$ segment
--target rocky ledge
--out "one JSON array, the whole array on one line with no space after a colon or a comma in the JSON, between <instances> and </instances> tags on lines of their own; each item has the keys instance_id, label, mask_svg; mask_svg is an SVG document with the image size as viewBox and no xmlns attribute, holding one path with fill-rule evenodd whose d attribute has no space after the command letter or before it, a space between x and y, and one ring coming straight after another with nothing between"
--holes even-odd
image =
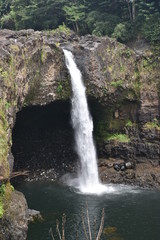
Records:
<instances>
[{"instance_id":1,"label":"rocky ledge","mask_svg":"<svg viewBox=\"0 0 160 240\"><path fill-rule=\"evenodd\" d=\"M131 185L138 186L145 188L151 188L155 187L160 190L160 170L159 166L154 166L150 163L149 162L143 163L141 163L134 165L133 162L125 162L121 159L115 159L109 158L111 159L99 159L99 174L102 182L105 183L127 184Z\"/></svg>"}]
</instances>

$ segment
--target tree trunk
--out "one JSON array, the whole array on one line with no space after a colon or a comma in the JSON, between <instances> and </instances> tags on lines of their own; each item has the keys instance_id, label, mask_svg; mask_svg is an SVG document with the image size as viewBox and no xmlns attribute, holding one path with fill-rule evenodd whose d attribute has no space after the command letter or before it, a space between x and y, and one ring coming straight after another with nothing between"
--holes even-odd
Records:
<instances>
[{"instance_id":1,"label":"tree trunk","mask_svg":"<svg viewBox=\"0 0 160 240\"><path fill-rule=\"evenodd\" d=\"M79 35L79 27L77 22L75 22L76 30L76 31Z\"/></svg>"},{"instance_id":2,"label":"tree trunk","mask_svg":"<svg viewBox=\"0 0 160 240\"><path fill-rule=\"evenodd\" d=\"M74 32L75 31L76 33L76 27L74 22L72 22Z\"/></svg>"},{"instance_id":3,"label":"tree trunk","mask_svg":"<svg viewBox=\"0 0 160 240\"><path fill-rule=\"evenodd\" d=\"M131 21L132 21L132 17L131 8L129 2L129 0L126 0L128 7L129 16Z\"/></svg>"},{"instance_id":4,"label":"tree trunk","mask_svg":"<svg viewBox=\"0 0 160 240\"><path fill-rule=\"evenodd\" d=\"M132 0L132 18L134 22L135 20L136 16L135 13L136 15L135 10L135 0Z\"/></svg>"}]
</instances>

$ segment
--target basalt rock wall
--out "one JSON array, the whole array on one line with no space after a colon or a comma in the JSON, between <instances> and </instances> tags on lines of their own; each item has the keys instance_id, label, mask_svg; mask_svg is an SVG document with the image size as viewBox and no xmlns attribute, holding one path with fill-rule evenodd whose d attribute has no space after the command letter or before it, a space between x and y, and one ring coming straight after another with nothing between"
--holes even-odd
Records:
<instances>
[{"instance_id":1,"label":"basalt rock wall","mask_svg":"<svg viewBox=\"0 0 160 240\"><path fill-rule=\"evenodd\" d=\"M12 132L16 119L16 113L26 106L39 105L44 105L59 100L69 99L71 95L70 77L66 68L62 47L69 49L74 53L77 64L81 70L86 87L88 97L100 105L102 110L93 111L95 115L94 117L95 126L94 133L97 145L98 155L102 160L98 161L101 168L101 176L104 177L107 166L110 166L117 161L129 162L136 170L136 165L143 163L149 163L155 170L155 174L153 168L149 176L158 186L160 183L160 177L158 171L160 163L160 127L159 123L160 113L160 75L159 73L160 61L159 57L148 48L142 51L138 49L132 49L109 38L100 38L92 36L78 37L73 33L63 33L57 34L38 32L31 30L25 30L17 32L6 30L1 30L0 33L0 180L5 179L9 176L13 169L14 159L11 152L12 138ZM7 197L8 201L12 201L12 197ZM11 204L6 204L6 217L7 215L7 207ZM128 183L134 182L130 177ZM113 177L115 179L114 173L110 173ZM109 159L109 163L103 159ZM124 178L121 178L122 183Z\"/></svg>"},{"instance_id":2,"label":"basalt rock wall","mask_svg":"<svg viewBox=\"0 0 160 240\"><path fill-rule=\"evenodd\" d=\"M0 35L0 94L1 128L2 136L1 144L5 151L0 151L0 175L4 176L8 174L7 163L6 159L10 160L10 166L12 169L12 156L7 154L10 152L12 130L15 122L16 112L20 111L23 107L33 105L44 105L59 100L69 99L71 95L71 89L69 76L65 64L63 52L61 46L71 49L75 56L78 65L82 72L87 91L88 97L95 99L105 109L99 118L95 125L95 135L99 149L99 153L100 157L110 156L113 157L120 154L114 147L116 138L111 137L121 134L125 134L129 148L121 156L127 159L133 159L138 160L142 159L159 161L159 140L160 134L159 130L160 102L160 83L159 70L160 62L159 57L155 55L148 49L140 53L112 39L106 38L99 38L92 36L87 36L79 38L72 33L71 35L62 34L58 36L30 30L16 32L5 30L1 30ZM118 138L116 144L116 149L117 147Z\"/></svg>"},{"instance_id":3,"label":"basalt rock wall","mask_svg":"<svg viewBox=\"0 0 160 240\"><path fill-rule=\"evenodd\" d=\"M102 157L106 157L121 158L126 160L134 160L137 162L150 161L155 165L159 165L160 155L160 127L159 123L160 113L160 75L158 70L160 66L160 59L147 48L145 52L140 52L136 49L132 49L111 39L107 38L98 39L88 35L88 41L83 37L74 49L75 54L78 65L82 71L84 80L87 87L87 91L88 95L97 99L104 108L104 112L103 116L99 118L99 122L95 128L98 146L99 154ZM124 135L122 136L127 139L121 139L119 135Z\"/></svg>"},{"instance_id":4,"label":"basalt rock wall","mask_svg":"<svg viewBox=\"0 0 160 240\"><path fill-rule=\"evenodd\" d=\"M77 63L82 72L85 83L87 87L87 92L88 96L96 98L103 108L102 113L99 113L99 118L95 125L95 136L97 144L99 163L100 175L104 182L113 182L137 184L143 186L155 186L159 187L160 177L159 173L160 167L160 76L159 72L160 62L159 56L152 52L149 46L144 44L143 52L135 43L134 48L130 48L111 39L107 38L96 38L92 36L88 36L81 39L75 47L73 51L76 57ZM126 168L127 164L132 165L133 171Z\"/></svg>"},{"instance_id":5,"label":"basalt rock wall","mask_svg":"<svg viewBox=\"0 0 160 240\"><path fill-rule=\"evenodd\" d=\"M27 227L28 217L26 201L23 195L13 190L10 184L7 182L13 170L14 162L14 158L11 151L12 141L12 132L16 119L16 113L26 106L39 105L44 105L59 99L68 99L71 93L68 73L66 69L62 49L58 47L59 44L56 39L41 33L30 30L15 32L7 30L1 30L0 33L0 239L6 240L11 239L15 240L20 239L26 239L28 226Z\"/></svg>"}]
</instances>

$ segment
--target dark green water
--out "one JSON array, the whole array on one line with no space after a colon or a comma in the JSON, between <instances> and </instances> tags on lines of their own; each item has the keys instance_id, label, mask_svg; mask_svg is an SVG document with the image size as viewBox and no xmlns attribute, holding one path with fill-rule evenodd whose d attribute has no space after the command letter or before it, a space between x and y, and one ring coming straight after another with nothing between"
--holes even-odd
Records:
<instances>
[{"instance_id":1,"label":"dark green water","mask_svg":"<svg viewBox=\"0 0 160 240\"><path fill-rule=\"evenodd\" d=\"M105 208L105 221L104 226L106 230L107 234L103 234L102 239L113 240L160 240L160 192L155 190L146 190L128 187L116 186L116 192L107 194L100 196L88 195L84 195L77 193L72 189L54 183L34 182L30 183L26 182L18 186L16 188L24 193L28 202L29 208L33 209L40 210L44 218L44 222L40 223L30 224L28 235L28 240L51 240L51 236L49 234L49 229L52 228L56 240L58 239L56 231L56 219L60 220L63 213L67 216L65 229L66 233L66 240L76 240L77 229L78 230L79 240L85 240L81 222L81 214L82 208L85 208L87 201L89 210L89 214L91 221L91 226L93 227L93 221L96 216L97 220L97 226L100 221L102 208ZM108 227L114 227L112 229Z\"/></svg>"}]
</instances>

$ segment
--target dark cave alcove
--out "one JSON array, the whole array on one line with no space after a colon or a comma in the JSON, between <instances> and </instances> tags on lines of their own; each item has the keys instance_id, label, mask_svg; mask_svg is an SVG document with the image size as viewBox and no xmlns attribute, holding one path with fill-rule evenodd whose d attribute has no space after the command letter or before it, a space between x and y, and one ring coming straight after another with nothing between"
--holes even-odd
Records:
<instances>
[{"instance_id":1,"label":"dark cave alcove","mask_svg":"<svg viewBox=\"0 0 160 240\"><path fill-rule=\"evenodd\" d=\"M14 171L29 170L32 176L37 176L37 170L39 174L41 170L45 170L53 169L60 176L67 172L74 172L77 165L77 155L74 148L74 133L71 124L71 104L69 100L67 101L56 101L47 105L43 106L34 106L24 107L21 111L17 113L16 118L16 122L13 130L12 137L12 151L14 158ZM103 115L104 110L95 98L88 101L90 110L93 117L94 124L96 127L99 120L99 116Z\"/></svg>"},{"instance_id":2,"label":"dark cave alcove","mask_svg":"<svg viewBox=\"0 0 160 240\"><path fill-rule=\"evenodd\" d=\"M13 140L12 151L14 158L14 170L28 170L32 172L42 169L46 170L49 169L54 168L56 172L63 172L71 170L71 166L73 166L77 158L74 149L74 137L72 128L70 120L70 101L57 101L45 106L38 106L24 107L21 111L17 113L16 119L16 123L13 130L12 139Z\"/></svg>"},{"instance_id":3,"label":"dark cave alcove","mask_svg":"<svg viewBox=\"0 0 160 240\"><path fill-rule=\"evenodd\" d=\"M54 172L60 176L67 172L75 172L77 166L78 158L74 148L74 133L71 124L71 104L69 100L67 101L56 101L44 106L32 106L23 108L20 112L17 113L15 127L14 127L12 136L13 142L12 151L14 158L14 170L18 171L23 170L28 170L32 173L43 170L54 169ZM94 135L96 142L98 157L105 157L100 151L102 147L101 142L103 142L103 138L109 133L122 132L127 119L135 121L137 120L132 118L138 114L135 114L138 105L130 104L124 104L119 110L119 116L117 120L114 116L114 113L117 108L116 107L103 106L94 98L89 98L88 101L90 110L94 124Z\"/></svg>"}]
</instances>

